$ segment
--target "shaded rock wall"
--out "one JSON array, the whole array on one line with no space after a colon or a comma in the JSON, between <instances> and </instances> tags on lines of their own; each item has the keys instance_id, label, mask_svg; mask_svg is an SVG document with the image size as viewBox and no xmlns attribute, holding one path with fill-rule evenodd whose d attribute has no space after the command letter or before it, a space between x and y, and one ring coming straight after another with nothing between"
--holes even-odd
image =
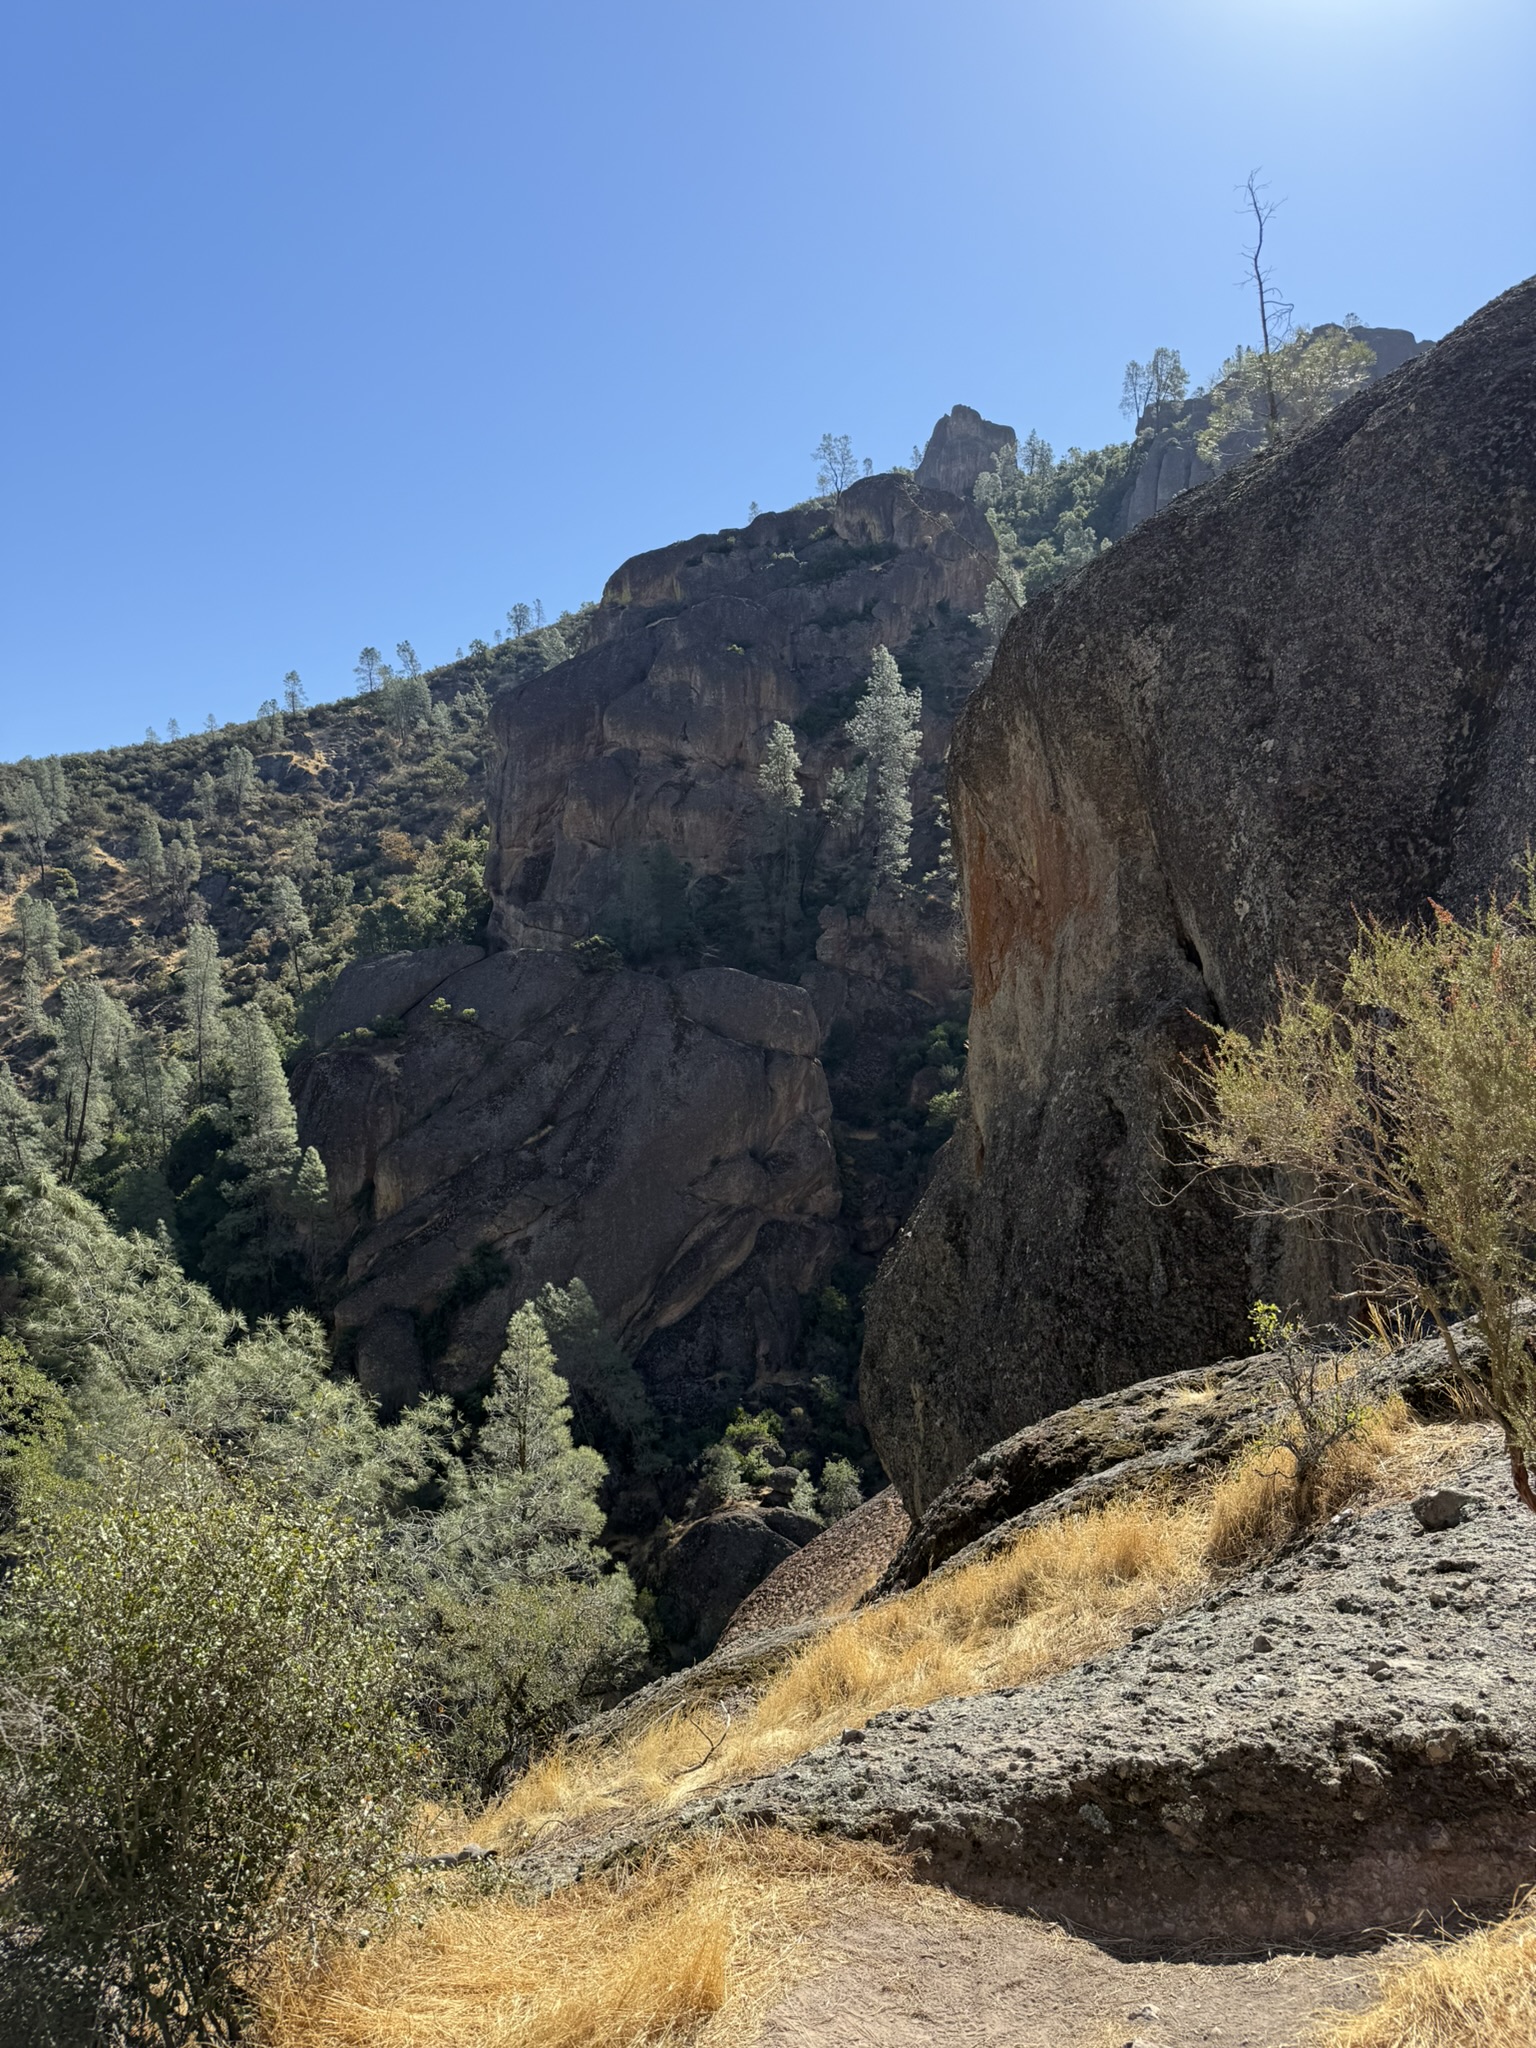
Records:
<instances>
[{"instance_id":1,"label":"shaded rock wall","mask_svg":"<svg viewBox=\"0 0 1536 2048\"><path fill-rule=\"evenodd\" d=\"M761 515L745 529L690 540L634 558L609 579L586 652L548 674L502 692L494 705L489 886L496 902L493 935L509 947L560 945L589 931L619 884L623 856L662 845L701 876L740 868L743 837L755 812L755 778L774 721L794 722L820 697L861 683L877 643L899 650L943 609L963 617L979 608L996 558L990 529L976 508L892 474L851 485L838 502ZM949 721L928 720L924 757L942 760ZM807 783L819 795L822 765L814 745L806 747Z\"/></svg>"},{"instance_id":2,"label":"shaded rock wall","mask_svg":"<svg viewBox=\"0 0 1536 2048\"><path fill-rule=\"evenodd\" d=\"M1143 1377L1202 1364L1242 1348L1244 1308L1259 1291L1326 1313L1331 1276L1294 1241L1254 1233L1207 1187L1180 1194L1181 1175L1166 1164L1169 1077L1210 1018L1249 1028L1269 1014L1276 963L1326 973L1346 957L1355 914L1420 915L1429 896L1463 910L1512 871L1536 810L1536 283L1499 299L1428 354L1366 388L1306 437L1178 500L1068 584L1025 609L955 730L950 783L974 983L967 1117L874 1288L861 1378L865 1412L886 1467L919 1509L981 1450L1050 1410Z\"/></svg>"},{"instance_id":3,"label":"shaded rock wall","mask_svg":"<svg viewBox=\"0 0 1536 2048\"><path fill-rule=\"evenodd\" d=\"M765 1224L787 1222L801 1234L801 1262L813 1264L840 1199L814 1009L801 989L716 967L665 978L618 969L588 973L567 955L502 953L455 965L459 949L444 949L445 975L424 975L421 954L359 963L346 971L330 1004L335 1019L377 1015L387 995L420 986L400 1035L335 1046L308 1060L295 1079L302 1136L326 1158L335 1210L356 1221L335 1318L340 1332L356 1331L359 1376L391 1406L430 1386L457 1390L482 1381L495 1361L509 1313L546 1281L586 1280L608 1324L630 1350L686 1314L750 1255Z\"/></svg>"}]
</instances>

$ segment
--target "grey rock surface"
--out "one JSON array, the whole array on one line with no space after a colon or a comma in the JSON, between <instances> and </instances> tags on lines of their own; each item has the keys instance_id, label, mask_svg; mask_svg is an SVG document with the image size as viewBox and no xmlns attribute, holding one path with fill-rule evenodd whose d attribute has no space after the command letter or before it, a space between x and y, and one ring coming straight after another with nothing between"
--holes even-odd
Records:
<instances>
[{"instance_id":1,"label":"grey rock surface","mask_svg":"<svg viewBox=\"0 0 1536 2048\"><path fill-rule=\"evenodd\" d=\"M1289 1417L1277 1376L1283 1359L1269 1352L1158 1378L1057 1411L988 1449L936 1498L897 1552L878 1589L883 1593L907 1589L941 1566L990 1554L1034 1522L1075 1510L1127 1488L1187 1480L1227 1465ZM1350 1362L1350 1393L1367 1405L1397 1393L1423 1420L1454 1416L1457 1382L1439 1338ZM1452 1332L1463 1371L1476 1375L1486 1360L1486 1344L1470 1326L1455 1325ZM1430 1497L1450 1513L1456 1494L1440 1488Z\"/></svg>"},{"instance_id":2,"label":"grey rock surface","mask_svg":"<svg viewBox=\"0 0 1536 2048\"><path fill-rule=\"evenodd\" d=\"M695 1657L712 1650L742 1600L799 1546L793 1531L782 1531L750 1506L731 1506L687 1525L669 1542L655 1577L658 1616L670 1642Z\"/></svg>"},{"instance_id":3,"label":"grey rock surface","mask_svg":"<svg viewBox=\"0 0 1536 2048\"><path fill-rule=\"evenodd\" d=\"M594 644L555 671L501 691L493 706L488 885L496 903L492 933L509 947L539 947L587 934L622 893L636 857L663 847L702 878L740 873L757 807L756 775L774 722L799 720L818 699L862 683L878 643L902 655L915 636L964 623L979 606L995 564L995 542L976 507L893 474L852 484L838 502L761 515L745 528L692 539L633 558L610 578L591 628ZM945 704L935 700L924 723L924 759L934 788L950 725ZM836 719L819 742L801 741L808 792L818 798L834 757L826 744Z\"/></svg>"},{"instance_id":4,"label":"grey rock surface","mask_svg":"<svg viewBox=\"0 0 1536 2048\"><path fill-rule=\"evenodd\" d=\"M885 1468L919 1512L980 1452L1040 1416L1094 1393L1237 1353L1255 1294L1327 1319L1347 1274L1294 1234L1257 1230L1169 1161L1170 1084L1183 1058L1206 1044L1202 1019L1250 1029L1271 1013L1276 965L1326 976L1343 965L1358 915L1421 916L1430 897L1462 912L1511 875L1536 808L1536 287L1524 284L1282 449L1186 494L1010 625L989 680L965 707L951 749L950 791L974 986L966 1113L870 1295L860 1391Z\"/></svg>"},{"instance_id":5,"label":"grey rock surface","mask_svg":"<svg viewBox=\"0 0 1536 2048\"><path fill-rule=\"evenodd\" d=\"M1509 1900L1536 1859L1536 1702L1530 1683L1530 1616L1536 1609L1536 1520L1514 1498L1500 1450L1472 1454L1459 1482L1480 1507L1457 1529L1426 1534L1404 1503L1349 1516L1115 1653L1030 1687L883 1715L784 1770L701 1804L686 1818L768 1821L902 1843L922 1853L929 1875L971 1895L1065 1921L1096 1936L1154 1946L1309 1944Z\"/></svg>"},{"instance_id":6,"label":"grey rock surface","mask_svg":"<svg viewBox=\"0 0 1536 2048\"><path fill-rule=\"evenodd\" d=\"M408 955L351 968L347 1004L370 1014L420 983L401 1036L334 1048L307 1061L295 1080L302 1135L325 1158L336 1212L356 1218L336 1324L357 1334L359 1363L391 1406L408 1397L410 1320L419 1335L422 1381L451 1390L478 1383L494 1364L509 1313L546 1281L586 1280L609 1327L633 1353L650 1333L678 1321L748 1258L767 1223L825 1235L839 1199L825 1078L814 1056L815 1014L804 991L722 969L670 979L627 971L588 973L568 955L545 953L476 955L445 977L432 960L411 980Z\"/></svg>"},{"instance_id":7,"label":"grey rock surface","mask_svg":"<svg viewBox=\"0 0 1536 2048\"><path fill-rule=\"evenodd\" d=\"M1014 428L984 419L974 408L959 404L937 421L927 443L915 479L922 488L947 492L969 503L977 479L984 471L996 469L999 450L1018 438Z\"/></svg>"},{"instance_id":8,"label":"grey rock surface","mask_svg":"<svg viewBox=\"0 0 1536 2048\"><path fill-rule=\"evenodd\" d=\"M1167 506L1180 493L1210 478L1215 472L1199 456L1196 445L1199 435L1209 425L1213 401L1209 395L1197 395L1181 406L1166 402L1144 414L1138 422L1137 440L1142 451L1129 487L1111 526L1110 537L1116 540ZM1353 329L1354 337L1372 349L1375 359L1369 374L1372 380L1385 376L1425 351L1431 344L1418 341L1409 330L1360 327ZM1336 330L1333 323L1322 323L1313 332L1320 335Z\"/></svg>"}]
</instances>

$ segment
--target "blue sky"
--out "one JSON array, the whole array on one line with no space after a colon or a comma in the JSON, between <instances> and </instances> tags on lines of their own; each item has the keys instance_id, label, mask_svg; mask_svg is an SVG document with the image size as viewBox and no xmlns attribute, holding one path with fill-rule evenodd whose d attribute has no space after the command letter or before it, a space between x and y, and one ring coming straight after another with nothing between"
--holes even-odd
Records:
<instances>
[{"instance_id":1,"label":"blue sky","mask_svg":"<svg viewBox=\"0 0 1536 2048\"><path fill-rule=\"evenodd\" d=\"M1284 203L1273 229L1277 281L1306 321L1345 315L1437 336L1534 268L1536 11L1524 0L787 0L767 9L713 0L433 0L13 0L0 23L0 229L5 285L0 583L0 757L138 739L146 726L248 716L295 666L316 699L341 693L364 640L440 660L535 596L552 612L592 594L624 556L808 494L821 432L845 432L881 466L906 459L941 410L961 400L1064 445L1116 439L1123 362L1167 342L1203 377L1251 327L1233 188L1259 165Z\"/></svg>"}]
</instances>

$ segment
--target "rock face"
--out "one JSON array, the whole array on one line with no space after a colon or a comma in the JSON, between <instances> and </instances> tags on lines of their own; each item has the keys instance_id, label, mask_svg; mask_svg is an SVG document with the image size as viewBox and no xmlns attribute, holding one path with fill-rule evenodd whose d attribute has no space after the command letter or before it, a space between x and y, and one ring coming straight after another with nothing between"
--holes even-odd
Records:
<instances>
[{"instance_id":1,"label":"rock face","mask_svg":"<svg viewBox=\"0 0 1536 2048\"><path fill-rule=\"evenodd\" d=\"M1201 1473L1229 1466L1249 1447L1285 1424L1288 1413L1277 1376L1284 1361L1276 1354L1261 1354L1143 1382L1051 1414L984 1452L939 1496L904 1540L878 1590L885 1593L908 1589L953 1559L972 1561L1004 1548L1035 1522L1075 1512L1117 1493L1188 1482ZM1439 1338L1357 1363L1349 1384L1356 1399L1374 1403L1396 1393L1422 1419L1442 1419L1455 1413L1454 1374ZM1457 1325L1453 1333L1463 1367L1475 1374L1486 1362L1486 1343L1469 1325Z\"/></svg>"},{"instance_id":2,"label":"rock face","mask_svg":"<svg viewBox=\"0 0 1536 2048\"><path fill-rule=\"evenodd\" d=\"M883 1715L785 1770L711 1803L728 1820L771 1820L906 1844L940 1883L1107 1938L1157 1946L1304 1944L1508 1902L1536 1856L1536 1722L1526 1660L1529 1609L1536 1596L1536 1522L1514 1497L1501 1453L1490 1447L1458 1481L1477 1503L1474 1517L1441 1534L1426 1533L1405 1503L1349 1517L1116 1653L1030 1687Z\"/></svg>"},{"instance_id":3,"label":"rock face","mask_svg":"<svg viewBox=\"0 0 1536 2048\"><path fill-rule=\"evenodd\" d=\"M1014 428L984 420L975 409L961 404L939 419L927 444L915 478L920 487L947 492L969 503L977 479L984 471L996 469L999 449L1018 440Z\"/></svg>"},{"instance_id":4,"label":"rock face","mask_svg":"<svg viewBox=\"0 0 1536 2048\"><path fill-rule=\"evenodd\" d=\"M632 559L609 579L586 652L548 674L501 692L494 705L489 886L496 903L493 935L509 947L557 945L590 932L628 886L627 862L661 847L701 878L738 870L756 806L756 776L773 722L800 720L815 703L861 684L877 643L903 658L909 643L943 615L961 624L981 603L996 558L990 528L972 505L887 474L852 484L838 502L761 515L745 529L685 541ZM949 722L928 720L926 758L941 761ZM825 766L805 739L809 791L818 797ZM851 696L823 725L829 731L851 707Z\"/></svg>"},{"instance_id":5,"label":"rock face","mask_svg":"<svg viewBox=\"0 0 1536 2048\"><path fill-rule=\"evenodd\" d=\"M815 1012L802 989L717 967L665 978L613 968L587 971L571 955L498 953L462 962L462 948L357 963L342 976L325 1014L332 1027L393 1011L404 1030L322 1051L303 1066L295 1086L303 1137L326 1158L336 1211L359 1218L336 1316L339 1331L357 1333L359 1375L391 1407L427 1386L458 1390L483 1380L495 1360L508 1314L546 1280L586 1279L609 1326L632 1352L654 1331L678 1321L748 1257L766 1224L813 1236L837 1210L839 1194Z\"/></svg>"},{"instance_id":6,"label":"rock face","mask_svg":"<svg viewBox=\"0 0 1536 2048\"><path fill-rule=\"evenodd\" d=\"M1463 911L1512 872L1536 808L1536 283L1509 292L1426 355L1362 390L1307 436L1177 501L1077 577L1023 611L955 730L950 783L975 998L970 1027L969 1109L872 1293L861 1392L878 1450L909 1504L921 1509L983 1449L1049 1411L1137 1379L1206 1363L1242 1349L1244 1311L1257 1292L1326 1315L1334 1277L1289 1238L1258 1233L1168 1164L1170 1079L1209 1019L1251 1029L1270 1013L1276 964L1327 974L1345 959L1356 913L1411 918L1432 898Z\"/></svg>"},{"instance_id":7,"label":"rock face","mask_svg":"<svg viewBox=\"0 0 1536 2048\"><path fill-rule=\"evenodd\" d=\"M752 1508L743 1506L726 1508L686 1526L669 1545L656 1578L657 1613L668 1640L686 1655L700 1656L711 1650L743 1599L776 1568L796 1555L797 1544Z\"/></svg>"}]
</instances>

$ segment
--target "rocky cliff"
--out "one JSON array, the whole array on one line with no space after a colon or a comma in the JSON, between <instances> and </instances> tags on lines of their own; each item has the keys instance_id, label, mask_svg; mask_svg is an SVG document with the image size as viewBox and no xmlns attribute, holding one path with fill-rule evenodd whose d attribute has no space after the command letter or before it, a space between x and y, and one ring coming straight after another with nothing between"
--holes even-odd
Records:
<instances>
[{"instance_id":1,"label":"rocky cliff","mask_svg":"<svg viewBox=\"0 0 1536 2048\"><path fill-rule=\"evenodd\" d=\"M866 478L830 499L634 558L611 577L576 657L503 687L493 703L489 792L491 949L439 949L362 961L349 968L322 1013L298 1090L304 1140L320 1147L349 1237L335 1321L366 1385L394 1406L426 1387L467 1390L490 1372L508 1312L546 1280L584 1279L662 1411L692 1428L790 1372L806 1294L845 1251L869 1263L896 1230L933 1148L901 1085L901 1108L925 1142L897 1163L867 1107L889 1091L893 1049L964 1007L966 977L951 889L847 892L819 844L821 795L849 748L841 730L882 643L924 698L914 853L918 873L938 860L942 765L954 711L972 685L980 637L971 621L996 562L990 527L971 502L899 474ZM781 942L765 945L749 895L762 852L758 770L775 721L794 727L806 797L802 882ZM936 460L950 482L972 477L997 429L962 407L935 430ZM852 1119L857 1164L833 1155L831 1098L819 1054L831 1035L842 1117Z\"/></svg>"},{"instance_id":2,"label":"rocky cliff","mask_svg":"<svg viewBox=\"0 0 1536 2048\"><path fill-rule=\"evenodd\" d=\"M984 597L996 552L986 520L970 503L893 473L857 481L838 500L760 516L744 529L703 536L633 558L609 579L582 655L541 677L501 693L494 706L489 885L496 902L494 935L510 948L559 945L597 929L623 897L634 859L661 847L699 879L740 873L755 806L755 778L774 722L797 726L812 797L822 794L838 731L878 644L889 646L905 670L924 666L923 639L948 620L961 631ZM952 705L939 688L926 704L924 759L932 770L942 761Z\"/></svg>"},{"instance_id":3,"label":"rocky cliff","mask_svg":"<svg viewBox=\"0 0 1536 2048\"><path fill-rule=\"evenodd\" d=\"M1257 1235L1170 1163L1168 1080L1212 1019L1250 1028L1268 1013L1277 963L1326 974L1344 959L1356 913L1414 917L1431 897L1462 909L1510 874L1536 806L1536 282L1498 299L1429 353L1363 389L1307 436L1177 500L1068 584L1025 608L955 730L950 781L974 985L966 1116L873 1292L861 1390L879 1452L910 1504L921 1506L989 1444L1077 1398L1239 1350L1245 1305L1261 1290L1327 1312L1329 1280L1292 1242Z\"/></svg>"}]
</instances>

